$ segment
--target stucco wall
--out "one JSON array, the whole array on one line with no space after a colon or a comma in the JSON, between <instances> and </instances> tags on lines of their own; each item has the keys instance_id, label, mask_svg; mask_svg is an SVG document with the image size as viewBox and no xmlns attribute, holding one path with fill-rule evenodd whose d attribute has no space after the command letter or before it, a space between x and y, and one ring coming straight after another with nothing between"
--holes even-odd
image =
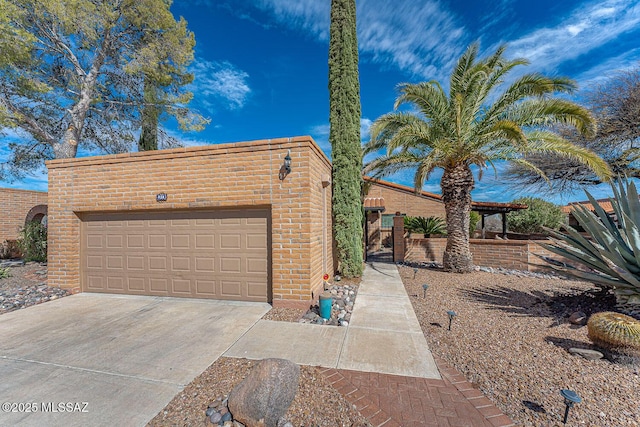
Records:
<instances>
[{"instance_id":1,"label":"stucco wall","mask_svg":"<svg viewBox=\"0 0 640 427\"><path fill-rule=\"evenodd\" d=\"M318 295L314 291L322 279L321 208L317 207L323 191L319 175L330 174L330 162L310 137L297 137L116 155L51 161L46 163L49 169L49 247L49 284L79 291L79 244L80 222L78 214L92 212L175 210L235 207L266 207L270 209L272 224L272 295L274 305L304 306ZM278 174L287 150L291 150L292 172L283 180L279 180ZM168 202L156 203L155 194L168 193ZM333 271L330 242L328 248L328 270ZM327 228L331 230L331 215L327 219Z\"/></svg>"}]
</instances>

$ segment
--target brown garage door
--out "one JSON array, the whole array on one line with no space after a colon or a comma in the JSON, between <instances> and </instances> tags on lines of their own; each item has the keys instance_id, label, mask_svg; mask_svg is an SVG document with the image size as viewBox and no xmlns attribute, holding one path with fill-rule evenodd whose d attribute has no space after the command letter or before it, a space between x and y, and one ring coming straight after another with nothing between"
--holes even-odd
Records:
<instances>
[{"instance_id":1,"label":"brown garage door","mask_svg":"<svg viewBox=\"0 0 640 427\"><path fill-rule=\"evenodd\" d=\"M82 216L81 274L83 291L128 294L258 301L269 300L268 279L268 212L263 210L222 210L218 211L205 211L111 214L88 214Z\"/></svg>"}]
</instances>

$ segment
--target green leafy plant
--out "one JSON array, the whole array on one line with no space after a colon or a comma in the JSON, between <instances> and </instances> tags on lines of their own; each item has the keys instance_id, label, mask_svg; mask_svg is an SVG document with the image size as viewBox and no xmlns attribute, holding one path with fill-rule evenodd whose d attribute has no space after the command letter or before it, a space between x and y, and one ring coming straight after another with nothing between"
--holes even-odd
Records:
<instances>
[{"instance_id":1,"label":"green leafy plant","mask_svg":"<svg viewBox=\"0 0 640 427\"><path fill-rule=\"evenodd\" d=\"M24 228L20 232L20 236L18 240L18 244L25 260L26 261L47 262L47 228L41 223L34 221L26 224Z\"/></svg>"},{"instance_id":2,"label":"green leafy plant","mask_svg":"<svg viewBox=\"0 0 640 427\"><path fill-rule=\"evenodd\" d=\"M587 324L589 339L597 346L611 353L608 355L621 361L636 361L640 360L640 322L632 317L620 313L610 312L601 312L591 316Z\"/></svg>"},{"instance_id":3,"label":"green leafy plant","mask_svg":"<svg viewBox=\"0 0 640 427\"><path fill-rule=\"evenodd\" d=\"M470 213L469 228L469 236L472 238L476 230L477 226L481 219L481 215L477 212L475 211L471 211Z\"/></svg>"},{"instance_id":4,"label":"green leafy plant","mask_svg":"<svg viewBox=\"0 0 640 427\"><path fill-rule=\"evenodd\" d=\"M4 268L0 267L0 279L8 278L12 276L11 275L8 267Z\"/></svg>"},{"instance_id":5,"label":"green leafy plant","mask_svg":"<svg viewBox=\"0 0 640 427\"><path fill-rule=\"evenodd\" d=\"M427 237L434 234L439 235L446 235L446 226L445 221L441 218L433 216L427 217L414 217L406 216L404 219L404 226L406 230L412 233L420 233Z\"/></svg>"},{"instance_id":6,"label":"green leafy plant","mask_svg":"<svg viewBox=\"0 0 640 427\"><path fill-rule=\"evenodd\" d=\"M553 268L575 277L613 288L618 308L625 313L640 319L640 202L635 184L621 179L618 184L611 184L614 195L611 201L617 221L602 208L589 192L585 191L594 209L593 212L584 205L577 205L572 213L590 238L584 236L568 225L564 225L565 233L547 229L551 236L552 244L542 244L542 246L572 262L581 263L591 271L586 271L569 264L564 266L548 264Z\"/></svg>"},{"instance_id":7,"label":"green leafy plant","mask_svg":"<svg viewBox=\"0 0 640 427\"><path fill-rule=\"evenodd\" d=\"M510 231L520 233L542 233L548 228L558 230L566 221L566 216L559 206L539 198L527 197L516 199L510 203L527 205L528 208L508 213L508 222Z\"/></svg>"}]
</instances>

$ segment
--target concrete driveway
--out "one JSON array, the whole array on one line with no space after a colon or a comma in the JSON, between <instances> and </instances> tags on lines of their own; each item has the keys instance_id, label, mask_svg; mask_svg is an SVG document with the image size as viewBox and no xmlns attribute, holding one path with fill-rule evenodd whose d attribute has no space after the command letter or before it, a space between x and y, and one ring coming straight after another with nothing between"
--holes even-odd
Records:
<instances>
[{"instance_id":1,"label":"concrete driveway","mask_svg":"<svg viewBox=\"0 0 640 427\"><path fill-rule=\"evenodd\" d=\"M174 396L229 348L269 310L269 304L188 299L90 294L79 294L0 316L0 426L99 426L104 425L143 426L160 411Z\"/></svg>"}]
</instances>

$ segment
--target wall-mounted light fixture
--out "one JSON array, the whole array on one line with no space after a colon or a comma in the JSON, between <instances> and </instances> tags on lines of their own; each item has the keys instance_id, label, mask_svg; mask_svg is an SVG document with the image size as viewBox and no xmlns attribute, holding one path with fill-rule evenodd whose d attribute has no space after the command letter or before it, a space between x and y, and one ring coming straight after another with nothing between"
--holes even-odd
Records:
<instances>
[{"instance_id":1,"label":"wall-mounted light fixture","mask_svg":"<svg viewBox=\"0 0 640 427\"><path fill-rule=\"evenodd\" d=\"M279 178L280 180L284 180L289 173L291 173L291 161L290 150L288 150L287 154L284 158L284 160L283 164L280 169L279 174Z\"/></svg>"}]
</instances>

